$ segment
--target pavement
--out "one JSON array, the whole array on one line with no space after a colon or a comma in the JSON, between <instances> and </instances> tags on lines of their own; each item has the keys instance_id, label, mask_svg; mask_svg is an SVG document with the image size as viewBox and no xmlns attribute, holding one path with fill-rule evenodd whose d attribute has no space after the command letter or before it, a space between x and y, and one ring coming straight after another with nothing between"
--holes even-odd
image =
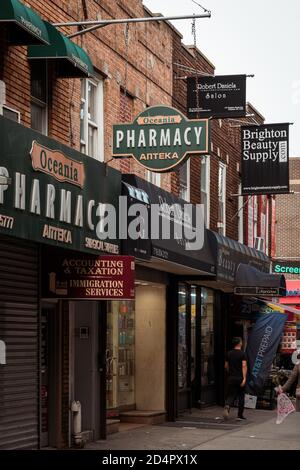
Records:
<instances>
[{"instance_id":1,"label":"pavement","mask_svg":"<svg viewBox=\"0 0 300 470\"><path fill-rule=\"evenodd\" d=\"M260 410L245 410L246 422L240 422L236 420L236 410L232 410L230 419L225 422L222 417L222 408L215 407L205 410L193 410L180 416L176 423L167 423L149 426L124 423L120 428L120 432L108 436L107 440L86 444L85 449L90 450L199 450L300 450L300 413L290 414L282 424L276 425L276 411Z\"/></svg>"}]
</instances>

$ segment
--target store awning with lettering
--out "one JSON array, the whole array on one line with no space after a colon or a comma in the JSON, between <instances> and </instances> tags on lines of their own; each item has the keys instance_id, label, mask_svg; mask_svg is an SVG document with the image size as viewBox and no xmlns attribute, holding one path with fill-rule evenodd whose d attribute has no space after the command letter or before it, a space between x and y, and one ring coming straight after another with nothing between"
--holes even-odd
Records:
<instances>
[{"instance_id":1,"label":"store awning with lettering","mask_svg":"<svg viewBox=\"0 0 300 470\"><path fill-rule=\"evenodd\" d=\"M270 297L278 297L286 295L286 286L285 277L282 275L266 273L259 270L252 266L241 263L238 267L235 277L235 283L234 292L238 295L258 295Z\"/></svg>"},{"instance_id":2,"label":"store awning with lettering","mask_svg":"<svg viewBox=\"0 0 300 470\"><path fill-rule=\"evenodd\" d=\"M69 77L76 78L92 76L94 74L94 70L92 62L88 54L79 46L59 31L52 25L47 22L43 22L46 26L49 35L50 45L46 46L32 46L28 48L28 58L31 60L50 60L55 61L57 68L57 72L59 77L65 78Z\"/></svg>"},{"instance_id":3,"label":"store awning with lettering","mask_svg":"<svg viewBox=\"0 0 300 470\"><path fill-rule=\"evenodd\" d=\"M185 205L185 201L151 183L131 174L122 174L123 194L127 196L128 207L137 203L146 206L148 212L143 217L148 219L148 235L144 239L132 240L124 240L122 244L122 254L134 256L138 259L139 264L154 269L188 277L203 276L211 278L215 277L215 265L203 218L198 219L196 215L196 206L190 204L190 213ZM194 248L189 243L185 229L189 227L192 231L196 230L199 235L203 236L200 248ZM162 227L164 222L170 225L170 237L164 237ZM153 227L156 221L158 225L159 235L153 236ZM179 229L182 224L182 236L177 238L175 234ZM159 208L158 219L154 216L155 208ZM142 233L145 227L141 227Z\"/></svg>"},{"instance_id":4,"label":"store awning with lettering","mask_svg":"<svg viewBox=\"0 0 300 470\"><path fill-rule=\"evenodd\" d=\"M49 39L47 27L41 17L33 10L22 3L18 0L1 0L0 5L0 23L8 26L9 38L10 42L15 45L49 45Z\"/></svg>"},{"instance_id":5,"label":"store awning with lettering","mask_svg":"<svg viewBox=\"0 0 300 470\"><path fill-rule=\"evenodd\" d=\"M214 255L216 268L216 278L213 287L223 290L225 292L233 292L235 286L237 286L237 273L240 265L246 265L247 269L253 267L261 273L269 274L270 268L270 260L266 254L261 251L254 249L213 231L209 230L209 237Z\"/></svg>"}]
</instances>

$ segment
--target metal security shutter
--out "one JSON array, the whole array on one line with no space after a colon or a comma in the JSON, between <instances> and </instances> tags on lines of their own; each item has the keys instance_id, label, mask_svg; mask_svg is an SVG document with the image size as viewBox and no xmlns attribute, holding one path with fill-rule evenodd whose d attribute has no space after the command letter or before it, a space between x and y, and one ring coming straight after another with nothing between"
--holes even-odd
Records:
<instances>
[{"instance_id":1,"label":"metal security shutter","mask_svg":"<svg viewBox=\"0 0 300 470\"><path fill-rule=\"evenodd\" d=\"M6 365L0 365L0 449L30 449L38 447L39 412L38 397L39 384L38 375L38 323L38 250L36 246L28 244L20 240L5 239L0 237L0 339L6 343Z\"/></svg>"}]
</instances>

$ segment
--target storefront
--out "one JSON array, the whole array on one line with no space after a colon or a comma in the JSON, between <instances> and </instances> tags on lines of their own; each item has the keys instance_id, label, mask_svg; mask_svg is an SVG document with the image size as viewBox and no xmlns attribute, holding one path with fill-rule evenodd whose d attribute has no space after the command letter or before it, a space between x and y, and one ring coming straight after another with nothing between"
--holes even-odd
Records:
<instances>
[{"instance_id":1,"label":"storefront","mask_svg":"<svg viewBox=\"0 0 300 470\"><path fill-rule=\"evenodd\" d=\"M6 363L0 365L0 411L1 423L0 448L35 448L45 446L64 447L72 445L73 424L70 403L74 400L81 401L82 421L82 431L86 432L85 437L95 439L105 435L106 381L106 301L98 301L99 297L118 299L117 290L99 293L92 289L85 289L85 295L80 292L67 292L67 279L59 277L72 271L68 268L46 270L50 262L77 257L81 263L89 263L105 254L115 258L120 252L119 242L116 238L102 239L101 206L109 204L117 208L121 185L121 176L118 172L51 139L4 118L0 116L0 133L2 148L0 164L0 245L1 255L0 278L0 339L6 350ZM131 341L130 336L123 336L124 343ZM120 294L120 300L128 297ZM44 283L48 290L45 294ZM127 321L126 328L131 328Z\"/></svg>"},{"instance_id":2,"label":"storefront","mask_svg":"<svg viewBox=\"0 0 300 470\"><path fill-rule=\"evenodd\" d=\"M203 232L203 244L200 250L186 250L187 240L174 237L170 239L156 238L123 242L123 254L133 254L136 258L136 301L135 312L137 325L136 332L136 351L140 348L139 352L136 356L136 411L159 411L164 413L168 419L173 419L180 409L189 408L201 399L200 389L202 392L202 399L208 402L213 402L215 393L214 372L214 319L215 315L214 294L211 290L192 283L191 279L213 279L215 268L203 220L198 230ZM178 208L184 209L184 202L173 195L133 175L122 175L124 193L129 205L140 202L149 210L151 204L161 205L160 221L164 218L171 222L171 231L182 215ZM178 205L173 217L166 209ZM147 386L148 382L154 385L155 393ZM191 225L195 223L193 207ZM139 321L142 329L138 328Z\"/></svg>"},{"instance_id":3,"label":"storefront","mask_svg":"<svg viewBox=\"0 0 300 470\"><path fill-rule=\"evenodd\" d=\"M231 341L234 336L242 336L246 348L249 333L258 313L253 306L254 300L249 298L249 296L259 297L264 296L270 297L273 292L274 297L285 292L284 279L280 276L269 275L270 259L262 252L246 246L219 234L209 231L209 237L216 264L216 277L212 280L203 281L202 284L214 292L215 306L214 323L215 339L215 361L216 403L223 406L225 389L224 365L226 353L232 347Z\"/></svg>"},{"instance_id":4,"label":"storefront","mask_svg":"<svg viewBox=\"0 0 300 470\"><path fill-rule=\"evenodd\" d=\"M286 297L280 298L280 302L283 306L292 307L296 312L289 312L288 320L286 325L281 343L280 353L281 353L280 361L281 365L285 367L290 369L293 364L291 358L296 349L300 349L300 280L286 280ZM299 314L295 313L299 310Z\"/></svg>"}]
</instances>

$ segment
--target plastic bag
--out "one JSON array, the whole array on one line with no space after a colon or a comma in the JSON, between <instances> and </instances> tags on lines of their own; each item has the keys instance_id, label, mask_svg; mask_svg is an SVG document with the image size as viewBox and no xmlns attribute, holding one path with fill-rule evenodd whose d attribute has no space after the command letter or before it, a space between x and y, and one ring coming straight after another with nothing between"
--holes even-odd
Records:
<instances>
[{"instance_id":1,"label":"plastic bag","mask_svg":"<svg viewBox=\"0 0 300 470\"><path fill-rule=\"evenodd\" d=\"M254 409L256 408L257 402L257 396L254 396L249 394L245 394L245 408Z\"/></svg>"},{"instance_id":2,"label":"plastic bag","mask_svg":"<svg viewBox=\"0 0 300 470\"><path fill-rule=\"evenodd\" d=\"M278 395L277 400L277 417L276 424L281 424L286 418L290 413L295 412L295 408L292 402L286 394L282 393Z\"/></svg>"}]
</instances>

